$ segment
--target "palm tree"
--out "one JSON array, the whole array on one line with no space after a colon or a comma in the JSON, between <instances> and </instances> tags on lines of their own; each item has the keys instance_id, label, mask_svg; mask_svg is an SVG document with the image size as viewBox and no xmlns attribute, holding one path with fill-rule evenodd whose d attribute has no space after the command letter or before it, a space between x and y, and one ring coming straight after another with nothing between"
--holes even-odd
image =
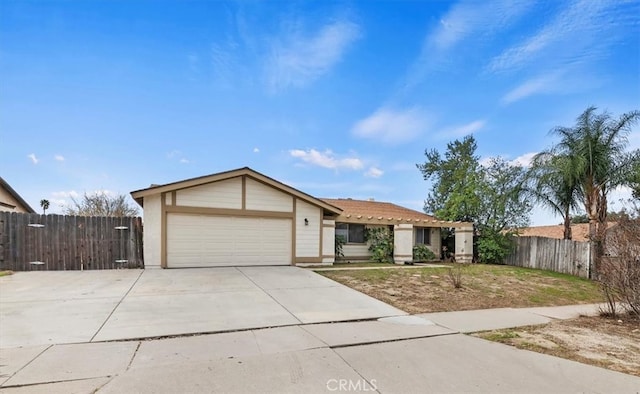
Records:
<instances>
[{"instance_id":1,"label":"palm tree","mask_svg":"<svg viewBox=\"0 0 640 394\"><path fill-rule=\"evenodd\" d=\"M589 234L591 241L595 243L594 264L594 269L596 273L604 248L607 214L607 197L611 191L622 185L628 184L632 174L640 159L640 150L627 152L628 141L627 137L633 125L640 117L640 111L632 111L621 115L619 119L612 119L610 114L606 112L596 115L596 107L589 107L577 118L575 126L571 128L559 127L551 131L562 139L555 148L560 156L571 157L572 176L577 179L585 210L589 220Z\"/></svg>"},{"instance_id":2,"label":"palm tree","mask_svg":"<svg viewBox=\"0 0 640 394\"><path fill-rule=\"evenodd\" d=\"M50 202L46 199L42 199L40 202L40 206L41 206L43 210L43 214L46 214L46 211L49 207L50 206Z\"/></svg>"},{"instance_id":3,"label":"palm tree","mask_svg":"<svg viewBox=\"0 0 640 394\"><path fill-rule=\"evenodd\" d=\"M529 183L527 190L530 196L538 203L552 210L563 218L564 232L564 239L572 240L571 223L571 212L579 209L579 200L581 196L578 179L573 172L574 165L573 160L574 156L561 154L553 150L547 150L534 156L528 175Z\"/></svg>"}]
</instances>

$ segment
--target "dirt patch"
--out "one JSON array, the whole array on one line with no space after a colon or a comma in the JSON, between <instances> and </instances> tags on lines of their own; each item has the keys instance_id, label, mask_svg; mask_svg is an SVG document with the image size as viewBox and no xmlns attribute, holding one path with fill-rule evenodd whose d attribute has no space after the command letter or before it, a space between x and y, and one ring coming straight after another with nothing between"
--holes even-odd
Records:
<instances>
[{"instance_id":1,"label":"dirt patch","mask_svg":"<svg viewBox=\"0 0 640 394\"><path fill-rule=\"evenodd\" d=\"M517 267L484 265L472 265L464 267L462 275L462 288L455 289L448 275L450 268L434 268L385 270L379 269L318 272L323 275L412 314L432 312L468 310L507 307L557 306L561 305L602 302L602 297L596 284L588 280L547 271L526 269Z\"/></svg>"},{"instance_id":2,"label":"dirt patch","mask_svg":"<svg viewBox=\"0 0 640 394\"><path fill-rule=\"evenodd\" d=\"M601 367L624 373L640 376L640 319L628 316L614 319L596 316L598 317L580 317L575 319L554 321L546 325L525 327L513 329L499 330L475 334L475 336L507 344L520 348L534 351Z\"/></svg>"}]
</instances>

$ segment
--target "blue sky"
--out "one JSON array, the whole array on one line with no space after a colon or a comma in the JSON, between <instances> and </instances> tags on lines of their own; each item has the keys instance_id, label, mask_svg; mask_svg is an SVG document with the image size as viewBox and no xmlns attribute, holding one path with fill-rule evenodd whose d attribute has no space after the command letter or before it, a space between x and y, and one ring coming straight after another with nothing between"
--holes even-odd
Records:
<instances>
[{"instance_id":1,"label":"blue sky","mask_svg":"<svg viewBox=\"0 0 640 394\"><path fill-rule=\"evenodd\" d=\"M474 133L482 159L498 155L526 164L531 155L551 145L550 128L560 125L568 126L591 104L617 115L640 107L640 1L423 1L327 2L109 1L1 1L0 10L0 174L36 209L42 197L52 201L52 212L60 212L70 196L98 190L123 193L157 184L248 166L318 197L374 198L421 210L429 186L414 165L423 161L425 148L443 150L447 142ZM559 219L537 209L531 217L534 224L559 223ZM630 135L630 147L640 148L640 127Z\"/></svg>"}]
</instances>

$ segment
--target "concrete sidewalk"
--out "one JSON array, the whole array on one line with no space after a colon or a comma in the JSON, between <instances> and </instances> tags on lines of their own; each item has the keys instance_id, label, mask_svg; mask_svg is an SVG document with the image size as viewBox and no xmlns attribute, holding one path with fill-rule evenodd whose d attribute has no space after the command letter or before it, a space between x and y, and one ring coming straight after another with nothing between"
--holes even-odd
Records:
<instances>
[{"instance_id":1,"label":"concrete sidewalk","mask_svg":"<svg viewBox=\"0 0 640 394\"><path fill-rule=\"evenodd\" d=\"M636 393L640 385L640 378L487 341L457 333L543 323L555 318L563 319L597 312L597 304L546 308L501 309L390 317L358 322L309 324L223 333L141 341L86 343L0 349L0 387L3 393L109 393L132 392L144 393L203 392L322 392L349 391L408 392L605 392Z\"/></svg>"},{"instance_id":2,"label":"concrete sidewalk","mask_svg":"<svg viewBox=\"0 0 640 394\"><path fill-rule=\"evenodd\" d=\"M479 310L462 311L419 314L418 316L455 331L465 333L543 324L549 323L554 319L568 319L582 316L596 316L599 312L601 304L583 304L581 305L574 305L551 307L517 308L503 308Z\"/></svg>"}]
</instances>

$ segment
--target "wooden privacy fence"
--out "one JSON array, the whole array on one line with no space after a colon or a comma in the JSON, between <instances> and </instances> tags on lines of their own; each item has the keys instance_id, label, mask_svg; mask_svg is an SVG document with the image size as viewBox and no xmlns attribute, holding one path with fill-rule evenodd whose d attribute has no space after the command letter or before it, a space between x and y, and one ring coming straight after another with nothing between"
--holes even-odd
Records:
<instances>
[{"instance_id":1,"label":"wooden privacy fence","mask_svg":"<svg viewBox=\"0 0 640 394\"><path fill-rule=\"evenodd\" d=\"M43 270L95 270L121 268L143 268L142 222L140 217L94 217L32 214L9 212L0 212L0 270L26 271Z\"/></svg>"},{"instance_id":2,"label":"wooden privacy fence","mask_svg":"<svg viewBox=\"0 0 640 394\"><path fill-rule=\"evenodd\" d=\"M569 274L585 278L589 278L590 268L590 260L591 256L589 243L558 239L539 237L515 237L516 245L514 251L505 259L505 264L515 266L549 270L557 272Z\"/></svg>"}]
</instances>

